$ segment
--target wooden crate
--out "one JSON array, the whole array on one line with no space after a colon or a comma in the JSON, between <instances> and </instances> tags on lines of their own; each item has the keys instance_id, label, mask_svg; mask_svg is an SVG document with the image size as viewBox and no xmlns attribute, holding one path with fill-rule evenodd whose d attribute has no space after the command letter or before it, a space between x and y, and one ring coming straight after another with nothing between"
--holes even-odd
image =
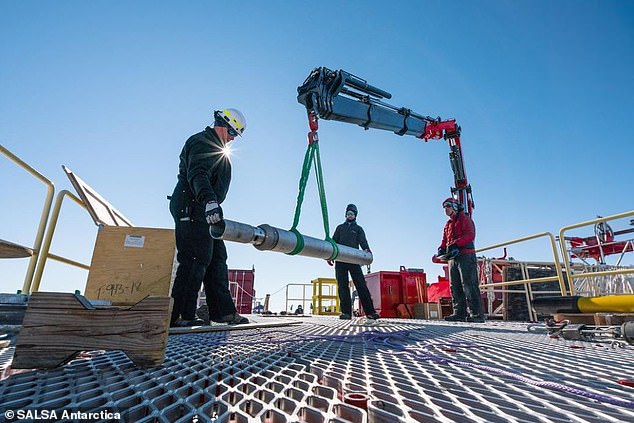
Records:
<instances>
[{"instance_id":1,"label":"wooden crate","mask_svg":"<svg viewBox=\"0 0 634 423\"><path fill-rule=\"evenodd\" d=\"M100 228L96 241L84 296L92 300L104 300L111 301L113 305L133 305L147 296L169 296L172 278L175 249L174 230L168 229L105 226Z\"/></svg>"},{"instance_id":2,"label":"wooden crate","mask_svg":"<svg viewBox=\"0 0 634 423\"><path fill-rule=\"evenodd\" d=\"M571 324L582 324L594 326L619 326L628 321L634 321L634 313L560 313L556 313L553 317L555 321L569 320Z\"/></svg>"},{"instance_id":3,"label":"wooden crate","mask_svg":"<svg viewBox=\"0 0 634 423\"><path fill-rule=\"evenodd\" d=\"M414 318L417 319L427 319L428 317L427 311L425 305L425 303L418 303L411 305L411 310Z\"/></svg>"},{"instance_id":4,"label":"wooden crate","mask_svg":"<svg viewBox=\"0 0 634 423\"><path fill-rule=\"evenodd\" d=\"M634 321L634 313L595 313L595 326L619 326L625 323L625 322Z\"/></svg>"},{"instance_id":5,"label":"wooden crate","mask_svg":"<svg viewBox=\"0 0 634 423\"><path fill-rule=\"evenodd\" d=\"M434 303L424 303L424 307L426 319L431 320L438 320L442 318L442 311L440 303L436 302L432 302Z\"/></svg>"},{"instance_id":6,"label":"wooden crate","mask_svg":"<svg viewBox=\"0 0 634 423\"><path fill-rule=\"evenodd\" d=\"M554 313L553 318L556 322L560 322L566 320L568 320L572 324L576 324L595 325L595 313Z\"/></svg>"},{"instance_id":7,"label":"wooden crate","mask_svg":"<svg viewBox=\"0 0 634 423\"><path fill-rule=\"evenodd\" d=\"M32 368L53 368L64 364L83 351L112 350L123 350L135 364L141 367L157 367L163 362L166 348L172 299L168 297L148 297L131 307L93 307L83 296L63 293L34 292L30 298L21 329L17 338L12 367L17 369Z\"/></svg>"}]
</instances>

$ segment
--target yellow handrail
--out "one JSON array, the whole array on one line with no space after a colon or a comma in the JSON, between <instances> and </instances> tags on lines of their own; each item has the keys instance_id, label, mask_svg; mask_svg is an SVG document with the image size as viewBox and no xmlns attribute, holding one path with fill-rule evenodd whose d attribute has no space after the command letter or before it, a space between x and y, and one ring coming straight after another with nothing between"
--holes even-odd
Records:
<instances>
[{"instance_id":1,"label":"yellow handrail","mask_svg":"<svg viewBox=\"0 0 634 423\"><path fill-rule=\"evenodd\" d=\"M90 270L90 266L61 256L59 256L55 254L49 252L47 255L48 258L59 262L67 264L87 270Z\"/></svg>"},{"instance_id":2,"label":"yellow handrail","mask_svg":"<svg viewBox=\"0 0 634 423\"><path fill-rule=\"evenodd\" d=\"M45 184L47 187L47 194L41 214L39 225L37 230L35 242L32 248L33 252L27 270L23 284L22 292L26 295L30 293L33 277L37 262L39 257L47 222L51 207L55 190L53 182L52 182L1 145L0 146L0 151L12 161Z\"/></svg>"},{"instance_id":3,"label":"yellow handrail","mask_svg":"<svg viewBox=\"0 0 634 423\"><path fill-rule=\"evenodd\" d=\"M81 267L85 269L89 269L89 266L69 260L59 256L49 254L49 250L58 219L64 197L67 196L81 206L81 207L86 208L86 207L82 200L77 197L67 190L63 190L58 193L53 209L40 254L40 258L33 281L32 288L32 292L38 292L45 265L48 258L56 259L63 262Z\"/></svg>"},{"instance_id":4,"label":"yellow handrail","mask_svg":"<svg viewBox=\"0 0 634 423\"><path fill-rule=\"evenodd\" d=\"M489 284L480 285L481 288L487 288L491 287L515 285L538 282L553 281L557 280L559 282L561 294L565 296L567 292L558 255L556 241L552 233L548 232L542 232L532 235L523 237L500 243L477 249L476 252L477 253L518 243L542 237L547 237L550 241L551 248L553 253L554 263L557 275L557 276L546 277L529 279L525 279L520 281L500 282Z\"/></svg>"},{"instance_id":5,"label":"yellow handrail","mask_svg":"<svg viewBox=\"0 0 634 423\"><path fill-rule=\"evenodd\" d=\"M576 295L576 290L574 286L574 279L591 276L608 276L618 274L623 274L634 273L634 269L623 269L603 271L587 273L573 274L570 265L570 258L566 250L566 246L564 234L566 231L577 228L596 224L627 217L634 216L634 210L632 211L599 218L562 227L559 232L559 242L564 261L565 269L570 281L570 290L571 295Z\"/></svg>"},{"instance_id":6,"label":"yellow handrail","mask_svg":"<svg viewBox=\"0 0 634 423\"><path fill-rule=\"evenodd\" d=\"M512 281L501 282L497 282L489 284L480 285L481 288L485 288L505 286L509 286L530 283L546 282L553 281L559 281L559 278L556 276L551 276L547 277L544 277L527 279Z\"/></svg>"}]
</instances>

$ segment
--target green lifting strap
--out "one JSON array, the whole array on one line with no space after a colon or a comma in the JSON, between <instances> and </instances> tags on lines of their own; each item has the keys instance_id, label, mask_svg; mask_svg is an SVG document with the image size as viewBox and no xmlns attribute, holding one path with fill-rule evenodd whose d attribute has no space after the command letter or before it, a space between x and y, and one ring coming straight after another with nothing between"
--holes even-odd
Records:
<instances>
[{"instance_id":1,"label":"green lifting strap","mask_svg":"<svg viewBox=\"0 0 634 423\"><path fill-rule=\"evenodd\" d=\"M288 231L295 233L297 240L297 244L295 249L287 254L291 255L295 255L302 251L304 247L304 240L302 234L296 229L299 223L301 212L301 207L303 202L306 186L310 173L311 167L314 163L323 221L325 234L325 240L331 243L333 247L333 253L329 260L334 260L338 255L338 246L330 236L326 197L318 142L309 143L304 159L302 167L302 172L299 183L299 189L292 228Z\"/></svg>"}]
</instances>

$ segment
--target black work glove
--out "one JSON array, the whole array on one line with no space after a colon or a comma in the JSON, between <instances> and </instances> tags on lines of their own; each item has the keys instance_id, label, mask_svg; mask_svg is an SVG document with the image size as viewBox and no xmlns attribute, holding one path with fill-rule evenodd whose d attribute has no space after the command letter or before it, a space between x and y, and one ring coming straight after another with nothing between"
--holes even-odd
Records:
<instances>
[{"instance_id":1,"label":"black work glove","mask_svg":"<svg viewBox=\"0 0 634 423\"><path fill-rule=\"evenodd\" d=\"M218 203L214 201L211 201L206 204L205 211L205 216L208 224L212 225L221 222L223 219L223 213L222 209Z\"/></svg>"},{"instance_id":2,"label":"black work glove","mask_svg":"<svg viewBox=\"0 0 634 423\"><path fill-rule=\"evenodd\" d=\"M437 251L437 252L436 256L439 257L444 256L446 254L446 250L443 248L439 247Z\"/></svg>"},{"instance_id":3,"label":"black work glove","mask_svg":"<svg viewBox=\"0 0 634 423\"><path fill-rule=\"evenodd\" d=\"M448 248L446 256L446 259L449 260L453 259L460 255L460 251L458 247L454 244L453 244L448 247Z\"/></svg>"}]
</instances>

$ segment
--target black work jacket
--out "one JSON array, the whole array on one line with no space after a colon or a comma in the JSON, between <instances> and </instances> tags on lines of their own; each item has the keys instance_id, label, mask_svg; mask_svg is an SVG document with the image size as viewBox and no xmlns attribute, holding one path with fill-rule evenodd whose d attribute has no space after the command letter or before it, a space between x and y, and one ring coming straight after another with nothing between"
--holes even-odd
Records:
<instances>
[{"instance_id":1,"label":"black work jacket","mask_svg":"<svg viewBox=\"0 0 634 423\"><path fill-rule=\"evenodd\" d=\"M210 201L223 202L227 194L231 180L231 164L228 157L222 154L223 144L212 127L208 127L203 131L193 135L187 140L180 154L178 180L170 201L170 210L174 218L178 220L189 217L192 221L204 221L204 210L206 203Z\"/></svg>"},{"instance_id":2,"label":"black work jacket","mask_svg":"<svg viewBox=\"0 0 634 423\"><path fill-rule=\"evenodd\" d=\"M350 222L347 221L337 226L332 238L336 243L357 249L360 247L364 250L369 250L369 246L363 228L354 221Z\"/></svg>"}]
</instances>

